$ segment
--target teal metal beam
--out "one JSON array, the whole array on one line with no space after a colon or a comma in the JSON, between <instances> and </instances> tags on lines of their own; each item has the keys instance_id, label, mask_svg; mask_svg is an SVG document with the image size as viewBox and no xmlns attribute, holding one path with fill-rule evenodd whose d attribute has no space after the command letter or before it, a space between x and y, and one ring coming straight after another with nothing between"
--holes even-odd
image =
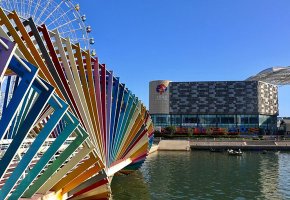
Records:
<instances>
[{"instance_id":1,"label":"teal metal beam","mask_svg":"<svg viewBox=\"0 0 290 200\"><path fill-rule=\"evenodd\" d=\"M85 131L80 127L82 126L78 126L75 132L77 136L73 142L61 153L45 171L29 188L24 194L23 197L27 198L31 198L37 191L62 165L77 149L85 140L88 136Z\"/></svg>"},{"instance_id":2,"label":"teal metal beam","mask_svg":"<svg viewBox=\"0 0 290 200\"><path fill-rule=\"evenodd\" d=\"M18 132L10 144L3 157L1 158L0 163L1 168L0 169L0 179L2 179L5 173L8 169L10 164L20 148L24 140L28 134L29 132L33 127L38 118L45 106L49 100L54 91L54 88L48 84L46 85L48 89L48 91L44 88L36 81L35 80L34 85L37 87L43 90L40 95L35 102L33 106L27 116L24 123L22 125L19 129Z\"/></svg>"},{"instance_id":3,"label":"teal metal beam","mask_svg":"<svg viewBox=\"0 0 290 200\"><path fill-rule=\"evenodd\" d=\"M14 170L9 178L8 178L3 186L0 191L0 199L4 199L9 193L13 188L22 175L24 174L26 169L29 165L38 151L52 131L68 109L68 105L60 99L58 97L58 101L62 104L62 109L52 97L49 101L50 106L54 108L54 113L50 117L48 121L38 135L32 144L22 158L15 169Z\"/></svg>"},{"instance_id":4,"label":"teal metal beam","mask_svg":"<svg viewBox=\"0 0 290 200\"><path fill-rule=\"evenodd\" d=\"M124 91L123 97L121 101L122 101L122 105L121 103L120 107L118 123L116 126L115 134L113 138L112 147L111 151L109 152L110 156L110 162L111 164L114 160L114 156L113 158L115 146L117 139L118 141L118 136L123 122L126 111L127 105L128 107L128 102L130 98L131 95L129 91Z\"/></svg>"},{"instance_id":5,"label":"teal metal beam","mask_svg":"<svg viewBox=\"0 0 290 200\"><path fill-rule=\"evenodd\" d=\"M20 183L16 189L9 198L10 200L19 199L22 195L24 193L34 180L41 172L54 155L64 143L66 140L73 132L77 127L79 125L79 121L72 115L68 112L63 116L63 120L65 120L67 124L67 125L64 129L50 146L40 159L36 164L28 173L25 177Z\"/></svg>"},{"instance_id":6,"label":"teal metal beam","mask_svg":"<svg viewBox=\"0 0 290 200\"><path fill-rule=\"evenodd\" d=\"M135 101L135 97L132 95L130 99L128 104L129 104L127 108L126 107L126 111L123 122L122 123L122 128L119 130L117 140L115 144L114 153L114 160L115 158L117 153L119 148L120 148L121 143L125 133L125 130L127 130L127 128L131 120L137 105Z\"/></svg>"}]
</instances>

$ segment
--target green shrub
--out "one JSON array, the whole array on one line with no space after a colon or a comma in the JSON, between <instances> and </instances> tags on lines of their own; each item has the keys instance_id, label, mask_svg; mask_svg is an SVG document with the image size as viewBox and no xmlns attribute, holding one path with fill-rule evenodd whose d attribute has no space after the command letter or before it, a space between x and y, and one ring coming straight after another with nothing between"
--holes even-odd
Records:
<instances>
[{"instance_id":1,"label":"green shrub","mask_svg":"<svg viewBox=\"0 0 290 200\"><path fill-rule=\"evenodd\" d=\"M164 129L166 134L172 135L171 136L175 134L176 130L175 126L169 126Z\"/></svg>"}]
</instances>

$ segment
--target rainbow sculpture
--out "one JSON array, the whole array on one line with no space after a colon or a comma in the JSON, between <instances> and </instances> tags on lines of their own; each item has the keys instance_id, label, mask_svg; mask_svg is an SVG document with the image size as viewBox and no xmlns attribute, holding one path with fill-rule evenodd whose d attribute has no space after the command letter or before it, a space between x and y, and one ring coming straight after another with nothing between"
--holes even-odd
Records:
<instances>
[{"instance_id":1,"label":"rainbow sculpture","mask_svg":"<svg viewBox=\"0 0 290 200\"><path fill-rule=\"evenodd\" d=\"M13 200L23 198L41 197L45 195L51 199L106 199L110 197L110 181L115 173L128 173L139 168L144 161L152 143L153 126L150 116L138 98L120 82L119 78L114 76L112 71L108 71L105 64L100 64L97 58L91 56L89 51L84 50L77 44L72 44L68 38L62 38L57 30L49 31L45 25L37 26L31 18L26 20L20 19L16 12L6 13L0 6L0 81L1 85L0 126L0 199L6 199Z\"/></svg>"}]
</instances>

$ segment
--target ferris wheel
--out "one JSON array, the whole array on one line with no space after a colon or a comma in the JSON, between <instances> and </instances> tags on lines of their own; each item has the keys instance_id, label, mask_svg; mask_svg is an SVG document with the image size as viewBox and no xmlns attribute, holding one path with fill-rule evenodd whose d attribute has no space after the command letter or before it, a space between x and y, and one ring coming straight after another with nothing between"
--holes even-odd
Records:
<instances>
[{"instance_id":1,"label":"ferris wheel","mask_svg":"<svg viewBox=\"0 0 290 200\"><path fill-rule=\"evenodd\" d=\"M53 30L57 29L61 36L65 38L69 37L72 43L80 43L80 46L85 49L91 50L91 52L94 56L95 52L91 46L94 42L94 38L90 37L89 35L92 30L91 27L85 24L86 16L80 13L80 5L76 3L71 0L0 0L0 7L2 7L4 11L8 13L15 10L22 19L27 19L31 17L37 25L45 24L49 30Z\"/></svg>"}]
</instances>

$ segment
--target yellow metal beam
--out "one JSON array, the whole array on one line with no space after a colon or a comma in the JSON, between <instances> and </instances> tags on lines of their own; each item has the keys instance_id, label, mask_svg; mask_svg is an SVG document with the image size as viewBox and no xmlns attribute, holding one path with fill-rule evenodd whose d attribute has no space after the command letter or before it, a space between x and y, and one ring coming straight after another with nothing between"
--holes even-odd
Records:
<instances>
[{"instance_id":1,"label":"yellow metal beam","mask_svg":"<svg viewBox=\"0 0 290 200\"><path fill-rule=\"evenodd\" d=\"M56 184L52 187L52 190L55 191L61 190L62 188L72 181L77 177L80 175L87 169L94 164L97 163L98 159L93 153L90 153L89 155L90 157L74 169L68 175L64 177Z\"/></svg>"},{"instance_id":2,"label":"yellow metal beam","mask_svg":"<svg viewBox=\"0 0 290 200\"><path fill-rule=\"evenodd\" d=\"M36 192L39 193L45 194L48 191L58 182L72 169L86 156L92 151L93 151L94 147L93 145L90 145L90 147L85 144L83 149L82 149L77 153L74 156L70 161L65 164L62 168L49 178L45 184ZM87 142L89 142L88 140Z\"/></svg>"},{"instance_id":3,"label":"yellow metal beam","mask_svg":"<svg viewBox=\"0 0 290 200\"><path fill-rule=\"evenodd\" d=\"M102 170L102 167L100 165L96 164L95 166L82 173L80 176L76 177L73 181L69 183L65 186L62 189L62 194L64 194L70 191L75 188L80 184L82 183L89 178L96 174Z\"/></svg>"}]
</instances>

